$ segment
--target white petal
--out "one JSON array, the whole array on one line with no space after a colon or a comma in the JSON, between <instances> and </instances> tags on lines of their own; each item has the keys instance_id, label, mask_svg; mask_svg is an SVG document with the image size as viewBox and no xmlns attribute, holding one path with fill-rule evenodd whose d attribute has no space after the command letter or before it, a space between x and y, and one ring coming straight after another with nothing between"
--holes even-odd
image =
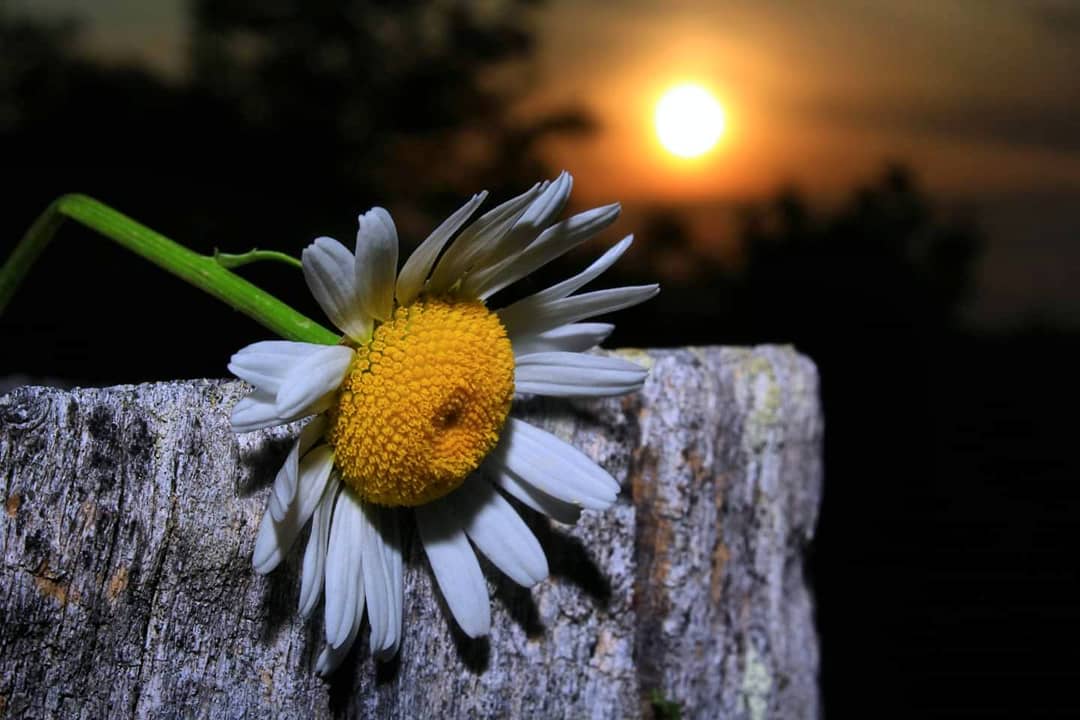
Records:
<instances>
[{"instance_id":1,"label":"white petal","mask_svg":"<svg viewBox=\"0 0 1080 720\"><path fill-rule=\"evenodd\" d=\"M526 192L498 206L482 216L463 231L459 237L449 246L436 266L428 285L429 291L434 294L442 294L451 288L484 254L498 243L532 202L547 186L543 184L536 184Z\"/></svg>"},{"instance_id":2,"label":"white petal","mask_svg":"<svg viewBox=\"0 0 1080 720\"><path fill-rule=\"evenodd\" d=\"M420 244L407 260L398 276L396 288L398 305L408 305L419 295L440 252L448 241L473 214L488 196L485 191L474 196L433 231L424 242Z\"/></svg>"},{"instance_id":3,"label":"white petal","mask_svg":"<svg viewBox=\"0 0 1080 720\"><path fill-rule=\"evenodd\" d=\"M633 235L629 235L613 246L581 273L539 292L532 296L534 302L540 304L566 297L603 273L621 257L633 242Z\"/></svg>"},{"instance_id":4,"label":"white petal","mask_svg":"<svg viewBox=\"0 0 1080 720\"><path fill-rule=\"evenodd\" d=\"M256 392L239 401L233 409L231 417L234 432L247 432L267 427L286 423L324 409L328 402L327 398L316 398L313 402L290 413L285 413L277 404L276 397L287 383L289 375L299 366L321 356L328 346L319 344L278 341L263 341L248 346L232 356L229 367L232 372L256 386Z\"/></svg>"},{"instance_id":5,"label":"white petal","mask_svg":"<svg viewBox=\"0 0 1080 720\"><path fill-rule=\"evenodd\" d=\"M560 351L569 352L581 352L596 347L610 335L615 326L609 323L578 323L561 326L541 333L514 338L513 351L516 357L542 352Z\"/></svg>"},{"instance_id":6,"label":"white petal","mask_svg":"<svg viewBox=\"0 0 1080 720\"><path fill-rule=\"evenodd\" d=\"M279 418L273 396L260 391L256 391L238 401L231 411L230 424L233 431L237 433L249 432L284 423L289 421Z\"/></svg>"},{"instance_id":7,"label":"white petal","mask_svg":"<svg viewBox=\"0 0 1080 720\"><path fill-rule=\"evenodd\" d=\"M550 225L563 210L573 187L573 177L564 169L556 179L528 208L514 226L521 226L528 225L540 231Z\"/></svg>"},{"instance_id":8,"label":"white petal","mask_svg":"<svg viewBox=\"0 0 1080 720\"><path fill-rule=\"evenodd\" d=\"M507 421L502 441L493 453L496 462L501 464L526 482L549 495L585 508L604 510L613 503L619 491L619 485L607 472L580 451L549 433L511 416Z\"/></svg>"},{"instance_id":9,"label":"white petal","mask_svg":"<svg viewBox=\"0 0 1080 720\"><path fill-rule=\"evenodd\" d=\"M573 525L579 518L581 508L553 497L544 493L522 480L499 463L493 456L485 465L485 470L488 476L493 483L527 506L559 522Z\"/></svg>"},{"instance_id":10,"label":"white petal","mask_svg":"<svg viewBox=\"0 0 1080 720\"><path fill-rule=\"evenodd\" d=\"M470 274L484 275L492 268L499 265L510 256L516 256L536 240L539 233L548 227L563 210L573 185L573 180L569 173L563 171L554 182L542 184L539 196L531 202L509 230L496 241L486 246L469 269ZM463 290L467 296L472 296L471 283L467 278Z\"/></svg>"},{"instance_id":11,"label":"white petal","mask_svg":"<svg viewBox=\"0 0 1080 720\"><path fill-rule=\"evenodd\" d=\"M354 351L348 347L339 345L323 346L294 365L284 379L275 399L276 409L283 418L306 414L323 396L338 389L346 374L354 356Z\"/></svg>"},{"instance_id":12,"label":"white petal","mask_svg":"<svg viewBox=\"0 0 1080 720\"><path fill-rule=\"evenodd\" d=\"M381 515L381 535L387 542L386 566L388 571L390 597L394 603L391 609L389 633L387 637L393 640L380 651L380 657L391 657L396 653L401 641L402 631L404 569L403 564L402 543L399 523L401 514L397 511L392 509L383 511Z\"/></svg>"},{"instance_id":13,"label":"white petal","mask_svg":"<svg viewBox=\"0 0 1080 720\"><path fill-rule=\"evenodd\" d=\"M415 515L422 543L437 582L449 608L457 623L467 635L473 638L488 634L490 628L490 602L485 581L474 552L460 524L462 520L443 499L416 508Z\"/></svg>"},{"instance_id":14,"label":"white petal","mask_svg":"<svg viewBox=\"0 0 1080 720\"><path fill-rule=\"evenodd\" d=\"M355 260L355 272L361 308L369 315L379 320L386 320L391 317L394 307L394 289L396 277L398 252L398 237L392 218L386 210L376 206L359 218Z\"/></svg>"},{"instance_id":15,"label":"white petal","mask_svg":"<svg viewBox=\"0 0 1080 720\"><path fill-rule=\"evenodd\" d=\"M583 212L558 223L544 231L536 240L521 252L498 265L470 275L463 284L463 293L483 299L526 276L584 242L614 222L620 213L620 205L616 203Z\"/></svg>"},{"instance_id":16,"label":"white petal","mask_svg":"<svg viewBox=\"0 0 1080 720\"><path fill-rule=\"evenodd\" d=\"M363 341L371 334L372 317L364 311L361 305L355 270L355 259L352 253L338 241L327 237L319 237L302 252L302 265L305 278L314 297L333 324L354 340Z\"/></svg>"},{"instance_id":17,"label":"white petal","mask_svg":"<svg viewBox=\"0 0 1080 720\"><path fill-rule=\"evenodd\" d=\"M656 295L659 291L659 285L651 285L624 287L600 290L546 302L535 302L532 295L496 312L512 340L519 335L536 334L569 323L636 305Z\"/></svg>"},{"instance_id":18,"label":"white petal","mask_svg":"<svg viewBox=\"0 0 1080 720\"><path fill-rule=\"evenodd\" d=\"M474 475L466 479L461 488L447 496L463 519L465 532L475 545L495 566L519 585L530 587L548 576L548 564L540 544L532 532L509 503L484 478Z\"/></svg>"},{"instance_id":19,"label":"white petal","mask_svg":"<svg viewBox=\"0 0 1080 720\"><path fill-rule=\"evenodd\" d=\"M323 588L326 555L333 508L340 483L336 473L332 473L322 496L316 507L312 519L312 527L305 551L302 567L302 579L299 606L299 612L305 619L310 616L318 602Z\"/></svg>"},{"instance_id":20,"label":"white petal","mask_svg":"<svg viewBox=\"0 0 1080 720\"><path fill-rule=\"evenodd\" d=\"M324 416L316 416L300 432L276 477L270 497L268 507L275 521L280 521L284 518L285 512L294 499L299 475L299 460L321 436L326 426L326 420Z\"/></svg>"},{"instance_id":21,"label":"white petal","mask_svg":"<svg viewBox=\"0 0 1080 720\"><path fill-rule=\"evenodd\" d=\"M231 357L228 368L233 374L255 386L257 390L271 394L276 394L283 380L293 366L325 345L287 341L262 341L246 346Z\"/></svg>"},{"instance_id":22,"label":"white petal","mask_svg":"<svg viewBox=\"0 0 1080 720\"><path fill-rule=\"evenodd\" d=\"M268 501L268 510L275 521L280 522L284 517L286 511L295 496L298 474L300 451L300 437L296 438L276 475Z\"/></svg>"},{"instance_id":23,"label":"white petal","mask_svg":"<svg viewBox=\"0 0 1080 720\"><path fill-rule=\"evenodd\" d=\"M561 397L600 397L626 394L640 389L647 375L647 370L620 358L596 356L570 352L543 352L516 358L515 377L515 392Z\"/></svg>"},{"instance_id":24,"label":"white petal","mask_svg":"<svg viewBox=\"0 0 1080 720\"><path fill-rule=\"evenodd\" d=\"M300 461L297 496L280 522L275 521L269 512L264 514L257 536L253 553L253 565L256 572L263 574L270 572L279 564L314 511L315 507L325 488L333 465L333 451L328 445L322 445L308 452Z\"/></svg>"},{"instance_id":25,"label":"white petal","mask_svg":"<svg viewBox=\"0 0 1080 720\"><path fill-rule=\"evenodd\" d=\"M371 627L370 644L372 655L389 657L396 653L401 633L403 568L397 525L397 511L365 503L363 507L361 536L362 540L362 565L369 620Z\"/></svg>"},{"instance_id":26,"label":"white petal","mask_svg":"<svg viewBox=\"0 0 1080 720\"><path fill-rule=\"evenodd\" d=\"M298 412L288 415L282 415L278 410L275 398L260 392L255 392L239 401L234 407L230 419L232 430L237 433L249 432L273 426L286 424L326 410L333 404L335 393L332 391L319 398L309 406L301 408Z\"/></svg>"},{"instance_id":27,"label":"white petal","mask_svg":"<svg viewBox=\"0 0 1080 720\"><path fill-rule=\"evenodd\" d=\"M344 641L338 646L326 645L321 651L316 663L316 671L322 676L326 676L338 667L350 650L358 633L362 620L365 605L363 601L363 588L359 586L357 590L359 599L355 606L354 613L349 624L350 629ZM362 575L360 581L362 585Z\"/></svg>"},{"instance_id":28,"label":"white petal","mask_svg":"<svg viewBox=\"0 0 1080 720\"><path fill-rule=\"evenodd\" d=\"M364 583L361 565L362 549L361 525L363 512L358 499L347 488L338 494L333 516L327 553L325 573L325 629L327 641L334 649L343 646L354 630L353 623L358 623L362 613L356 609L364 603Z\"/></svg>"}]
</instances>

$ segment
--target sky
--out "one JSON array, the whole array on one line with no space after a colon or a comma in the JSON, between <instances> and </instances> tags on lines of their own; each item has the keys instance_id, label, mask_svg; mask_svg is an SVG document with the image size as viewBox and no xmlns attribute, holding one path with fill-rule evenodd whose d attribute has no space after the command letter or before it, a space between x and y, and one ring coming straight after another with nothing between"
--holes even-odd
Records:
<instances>
[{"instance_id":1,"label":"sky","mask_svg":"<svg viewBox=\"0 0 1080 720\"><path fill-rule=\"evenodd\" d=\"M594 109L607 131L589 145L564 148L564 158L575 157L583 186L612 185L620 195L677 198L754 194L771 189L779 178L790 178L823 193L847 189L889 155L911 159L933 190L961 196L1020 191L1080 190L1080 85L1075 81L1080 55L1080 4L959 0L924 3L833 1L812 3L672 1L583 4L559 0L541 18L541 56L549 82L536 93L547 101L576 100ZM697 163L676 162L663 156L650 135L651 109L663 89L680 79L694 80L711 88L727 108L732 131L720 151Z\"/></svg>"},{"instance_id":2,"label":"sky","mask_svg":"<svg viewBox=\"0 0 1080 720\"><path fill-rule=\"evenodd\" d=\"M537 56L520 112L571 104L590 109L601 129L589 137L555 142L545 149L552 164L574 171L579 202L621 200L627 207L666 204L688 208L714 236L730 225L725 216L734 202L766 196L784 183L795 183L820 203L839 202L855 185L872 177L887 160L900 159L913 167L926 188L947 207L975 213L990 242L981 264L979 302L968 314L974 323L1002 326L1032 318L1080 326L1080 290L1074 287L1071 269L1080 266L1080 90L1080 4L1066 0L941 0L933 3L844 0L821 2L670 0L666 2L554 0L536 10ZM172 77L182 78L185 20L183 0L97 0L92 6L78 0L16 0L15 7L42 13L75 14L86 18L89 49L110 58L142 58ZM652 128L653 107L665 88L689 80L711 89L724 107L729 127L717 148L701 159L678 159L663 151Z\"/></svg>"},{"instance_id":3,"label":"sky","mask_svg":"<svg viewBox=\"0 0 1080 720\"><path fill-rule=\"evenodd\" d=\"M713 225L722 226L726 200L757 197L791 181L823 203L836 201L891 159L901 159L915 169L924 185L944 206L943 211L975 216L989 241L979 268L977 302L965 313L972 324L1001 328L1027 322L1080 326L1080 296L1074 276L1080 265L1080 50L1080 4L1066 0L944 0L920 3L848 0L809 3L676 0L669 2L584 3L558 0L540 18L543 85L535 93L538 105L578 102L594 111L604 130L591 139L564 142L551 151L557 165L574 167L581 191L596 198L668 202L680 206L715 207ZM710 87L726 108L730 131L717 150L699 161L678 160L662 152L651 130L651 109L665 88L684 79Z\"/></svg>"}]
</instances>

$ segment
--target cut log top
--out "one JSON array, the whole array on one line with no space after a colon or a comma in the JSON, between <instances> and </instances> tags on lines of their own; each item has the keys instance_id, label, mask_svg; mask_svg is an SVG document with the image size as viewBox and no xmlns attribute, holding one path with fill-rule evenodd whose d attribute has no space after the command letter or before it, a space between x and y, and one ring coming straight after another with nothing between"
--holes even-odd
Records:
<instances>
[{"instance_id":1,"label":"cut log top","mask_svg":"<svg viewBox=\"0 0 1080 720\"><path fill-rule=\"evenodd\" d=\"M818 649L803 564L822 493L822 424L814 364L787 347L618 351L652 370L640 395L590 402L528 401L513 411L584 450L623 484L620 499L607 513L585 512L576 526L559 525L522 508L548 555L552 576L529 592L484 566L494 598L491 636L471 641L457 630L436 590L411 525L407 526L403 644L390 664L375 663L367 653L366 625L349 660L327 680L312 668L322 642L321 619L307 624L297 616L300 548L268 578L252 572L250 557L267 490L299 425L235 436L228 427L229 409L248 389L242 382L202 380L65 391L28 385L0 397L0 462L2 583L0 637L0 717L423 717L651 718L655 696L680 704L683 718L814 718L819 714Z\"/></svg>"}]
</instances>

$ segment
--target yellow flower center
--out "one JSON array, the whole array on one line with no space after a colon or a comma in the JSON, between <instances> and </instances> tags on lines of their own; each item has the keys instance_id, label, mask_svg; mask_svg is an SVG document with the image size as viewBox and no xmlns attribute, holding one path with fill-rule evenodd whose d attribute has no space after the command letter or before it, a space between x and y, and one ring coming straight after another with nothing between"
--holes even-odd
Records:
<instances>
[{"instance_id":1,"label":"yellow flower center","mask_svg":"<svg viewBox=\"0 0 1080 720\"><path fill-rule=\"evenodd\" d=\"M359 349L340 390L336 406L330 412L329 442L335 449L335 463L346 484L366 500L385 506L415 506L430 502L456 489L495 446L509 410L513 393L514 359L509 339L499 319L479 301L427 299L396 309L391 319L377 327L370 342Z\"/></svg>"}]
</instances>

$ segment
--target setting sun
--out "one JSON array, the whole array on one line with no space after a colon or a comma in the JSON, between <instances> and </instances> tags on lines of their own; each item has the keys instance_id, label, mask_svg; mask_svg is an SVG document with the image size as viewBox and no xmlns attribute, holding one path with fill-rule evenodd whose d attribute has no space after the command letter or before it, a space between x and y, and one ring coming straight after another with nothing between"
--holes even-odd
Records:
<instances>
[{"instance_id":1,"label":"setting sun","mask_svg":"<svg viewBox=\"0 0 1080 720\"><path fill-rule=\"evenodd\" d=\"M700 85L685 84L673 87L666 91L657 104L655 112L655 127L660 142L667 151L679 157L691 158L700 156L713 148L725 130L725 116L723 108L712 94Z\"/></svg>"}]
</instances>

